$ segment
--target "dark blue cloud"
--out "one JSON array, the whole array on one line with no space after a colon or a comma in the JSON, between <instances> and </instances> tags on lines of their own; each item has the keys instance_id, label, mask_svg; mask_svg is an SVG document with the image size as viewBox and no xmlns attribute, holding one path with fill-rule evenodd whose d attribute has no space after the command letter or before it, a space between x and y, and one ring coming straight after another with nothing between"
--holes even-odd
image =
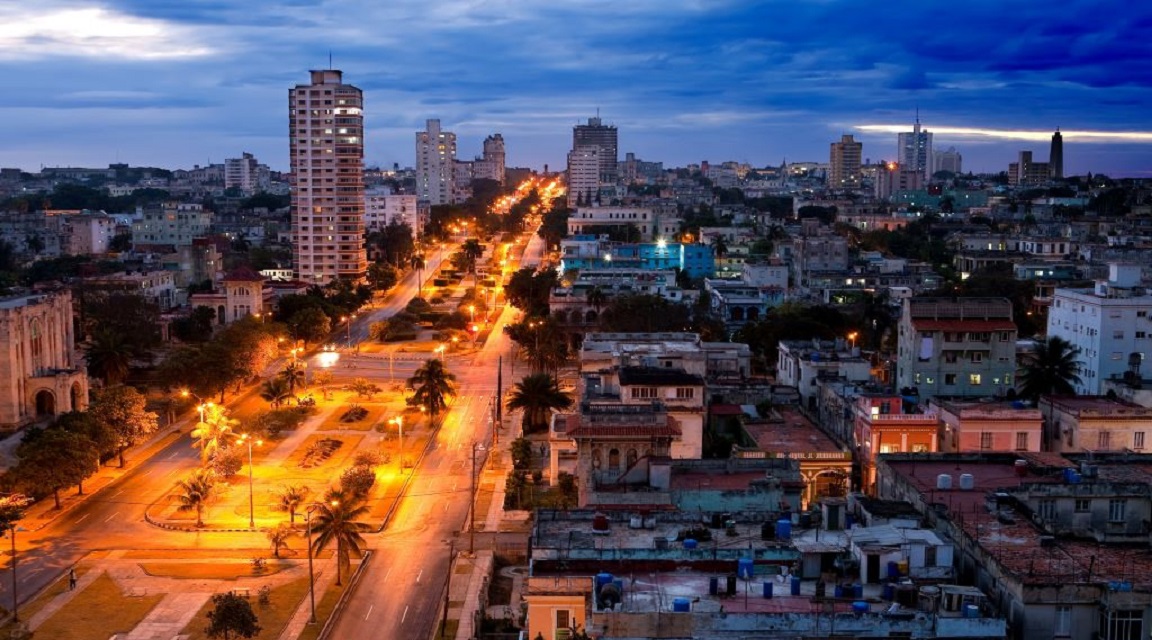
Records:
<instances>
[{"instance_id":1,"label":"dark blue cloud","mask_svg":"<svg viewBox=\"0 0 1152 640\"><path fill-rule=\"evenodd\" d=\"M828 142L858 124L910 122L918 107L927 126L1152 130L1152 8L1119 0L1020 1L1007 5L998 0L880 6L849 0L803 2L716 0L701 2L574 0L563 2L474 3L461 0L186 0L180 3L145 0L107 0L101 5L122 15L153 21L171 32L162 40L110 56L107 47L83 44L49 50L43 39L68 43L68 34L30 35L25 52L0 49L0 71L17 83L0 97L0 134L9 144L0 153L0 165L35 166L37 142L47 153L97 158L118 135L121 159L166 157L165 164L179 165L251 151L278 168L286 167L286 90L308 80L308 69L325 67L330 50L348 81L365 89L370 160L412 164L412 133L433 116L459 135L461 154L467 158L492 131L504 133L512 164L562 164L574 123L596 112L620 126L621 149L673 165L706 159L778 164L781 157L826 161ZM938 138L938 144L972 145L968 167L997 170L1022 146L1015 142L979 144ZM44 141L66 124L36 116L35 102L86 123L94 134ZM895 136L862 135L866 157L892 157ZM43 0L50 6L0 14L12 20L96 0ZM1069 142L1069 169L1077 170L1077 162L1108 163L1107 144L1078 158ZM1135 145L1115 161L1133 164L1143 146ZM146 56L170 50L193 50L196 55ZM134 118L150 135L136 135Z\"/></svg>"}]
</instances>

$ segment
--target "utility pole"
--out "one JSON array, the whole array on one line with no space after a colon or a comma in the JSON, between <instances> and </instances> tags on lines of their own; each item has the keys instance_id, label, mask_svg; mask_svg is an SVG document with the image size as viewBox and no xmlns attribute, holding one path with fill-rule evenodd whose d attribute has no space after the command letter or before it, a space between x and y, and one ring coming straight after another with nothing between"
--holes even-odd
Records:
<instances>
[{"instance_id":1,"label":"utility pole","mask_svg":"<svg viewBox=\"0 0 1152 640\"><path fill-rule=\"evenodd\" d=\"M502 354L498 358L498 371L497 380L496 401L495 416L497 425L501 424L502 414Z\"/></svg>"},{"instance_id":2,"label":"utility pole","mask_svg":"<svg viewBox=\"0 0 1152 640\"><path fill-rule=\"evenodd\" d=\"M455 539L450 540L450 549L445 591L443 606L442 623L441 622L440 638L443 638L446 631L446 627L448 612L451 583L451 578L453 571L452 565L455 552Z\"/></svg>"}]
</instances>

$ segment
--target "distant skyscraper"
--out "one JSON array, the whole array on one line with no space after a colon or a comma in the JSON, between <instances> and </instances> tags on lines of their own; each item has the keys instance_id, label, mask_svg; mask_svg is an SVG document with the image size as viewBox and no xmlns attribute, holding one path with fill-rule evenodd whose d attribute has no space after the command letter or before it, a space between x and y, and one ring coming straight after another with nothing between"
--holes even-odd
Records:
<instances>
[{"instance_id":1,"label":"distant skyscraper","mask_svg":"<svg viewBox=\"0 0 1152 640\"><path fill-rule=\"evenodd\" d=\"M921 124L917 115L912 132L898 133L898 163L905 168L921 172L926 179L930 179L933 171L931 164L933 159L932 146L932 133L921 129Z\"/></svg>"},{"instance_id":2,"label":"distant skyscraper","mask_svg":"<svg viewBox=\"0 0 1152 640\"><path fill-rule=\"evenodd\" d=\"M853 135L843 135L841 141L831 143L829 176L827 182L829 188L838 189L854 189L860 187L861 177L862 143L854 140Z\"/></svg>"},{"instance_id":3,"label":"distant skyscraper","mask_svg":"<svg viewBox=\"0 0 1152 640\"><path fill-rule=\"evenodd\" d=\"M270 179L270 171L267 165L259 164L252 154L244 152L241 158L231 158L225 160L225 188L236 188L249 195L257 191L267 189Z\"/></svg>"},{"instance_id":4,"label":"distant skyscraper","mask_svg":"<svg viewBox=\"0 0 1152 640\"><path fill-rule=\"evenodd\" d=\"M474 177L478 179L489 179L498 181L502 186L505 182L505 148L503 138L499 132L486 138L483 143L483 156L474 161Z\"/></svg>"},{"instance_id":5,"label":"distant skyscraper","mask_svg":"<svg viewBox=\"0 0 1152 640\"><path fill-rule=\"evenodd\" d=\"M450 204L454 202L453 194L456 154L456 137L454 133L441 131L439 119L427 119L426 124L426 131L416 132L416 168L417 194L420 199L426 200L433 205Z\"/></svg>"},{"instance_id":6,"label":"distant skyscraper","mask_svg":"<svg viewBox=\"0 0 1152 640\"><path fill-rule=\"evenodd\" d=\"M592 206L595 202L599 192L600 151L599 147L583 147L569 151L568 158L567 185L567 198L569 207L584 206Z\"/></svg>"},{"instance_id":7,"label":"distant skyscraper","mask_svg":"<svg viewBox=\"0 0 1152 640\"><path fill-rule=\"evenodd\" d=\"M298 85L290 91L290 147L293 253L295 276L312 284L325 284L337 278L359 281L364 278L368 266L364 244L363 111L362 91L357 87L343 84L341 70L311 70L311 85Z\"/></svg>"},{"instance_id":8,"label":"distant skyscraper","mask_svg":"<svg viewBox=\"0 0 1152 640\"><path fill-rule=\"evenodd\" d=\"M956 174L962 173L962 156L953 146L944 151L935 151L933 154L933 173L941 171L947 171Z\"/></svg>"},{"instance_id":9,"label":"distant skyscraper","mask_svg":"<svg viewBox=\"0 0 1152 640\"><path fill-rule=\"evenodd\" d=\"M1064 177L1063 168L1063 145L1062 136L1058 128L1053 135L1052 134L1049 161L1050 177L1054 179L1060 179Z\"/></svg>"},{"instance_id":10,"label":"distant skyscraper","mask_svg":"<svg viewBox=\"0 0 1152 640\"><path fill-rule=\"evenodd\" d=\"M588 118L588 125L576 125L573 130L573 151L588 148L595 148L599 150L599 179L602 184L614 185L619 181L618 160L618 133L616 127L603 125L600 117Z\"/></svg>"}]
</instances>

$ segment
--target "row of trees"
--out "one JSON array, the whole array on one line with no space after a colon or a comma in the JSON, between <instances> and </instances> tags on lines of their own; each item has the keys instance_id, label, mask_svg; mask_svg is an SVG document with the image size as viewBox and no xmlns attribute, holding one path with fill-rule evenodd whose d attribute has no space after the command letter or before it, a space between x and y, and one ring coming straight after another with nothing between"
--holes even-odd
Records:
<instances>
[{"instance_id":1,"label":"row of trees","mask_svg":"<svg viewBox=\"0 0 1152 640\"><path fill-rule=\"evenodd\" d=\"M262 322L260 318L249 316L220 329L207 342L197 345L184 345L172 351L156 372L158 379L167 389L184 388L204 397L219 396L222 403L228 390L258 376L278 356L278 343L284 328L275 324Z\"/></svg>"}]
</instances>

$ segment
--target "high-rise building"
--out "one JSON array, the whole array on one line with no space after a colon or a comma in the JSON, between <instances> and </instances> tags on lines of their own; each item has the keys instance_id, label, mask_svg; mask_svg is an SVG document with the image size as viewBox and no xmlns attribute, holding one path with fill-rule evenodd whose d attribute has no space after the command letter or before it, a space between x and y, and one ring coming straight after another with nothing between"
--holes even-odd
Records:
<instances>
[{"instance_id":1,"label":"high-rise building","mask_svg":"<svg viewBox=\"0 0 1152 640\"><path fill-rule=\"evenodd\" d=\"M614 185L619 181L618 160L618 136L617 127L604 125L599 117L589 118L587 125L576 125L573 130L573 151L589 148L595 148L599 150L599 180L601 184Z\"/></svg>"},{"instance_id":2,"label":"high-rise building","mask_svg":"<svg viewBox=\"0 0 1152 640\"><path fill-rule=\"evenodd\" d=\"M299 279L315 284L325 284L337 278L359 281L364 278L368 266L364 243L363 114L362 91L355 86L344 84L341 70L311 70L311 84L297 86L290 91L290 145L293 253L294 270Z\"/></svg>"},{"instance_id":3,"label":"high-rise building","mask_svg":"<svg viewBox=\"0 0 1152 640\"><path fill-rule=\"evenodd\" d=\"M1009 184L1014 186L1037 185L1043 184L1048 181L1050 174L1049 163L1040 163L1032 161L1032 151L1019 151L1017 163L1010 163L1008 172Z\"/></svg>"},{"instance_id":4,"label":"high-rise building","mask_svg":"<svg viewBox=\"0 0 1152 640\"><path fill-rule=\"evenodd\" d=\"M473 162L473 174L476 179L486 179L495 180L504 186L505 180L505 148L503 139L501 134L497 133L486 138L483 143L483 156Z\"/></svg>"},{"instance_id":5,"label":"high-rise building","mask_svg":"<svg viewBox=\"0 0 1152 640\"><path fill-rule=\"evenodd\" d=\"M567 188L568 207L585 206L592 206L598 198L599 189L600 149L596 147L585 147L571 150L568 155Z\"/></svg>"},{"instance_id":6,"label":"high-rise building","mask_svg":"<svg viewBox=\"0 0 1152 640\"><path fill-rule=\"evenodd\" d=\"M917 114L912 132L898 133L898 161L901 166L911 170L920 171L926 179L930 179L933 172L932 133L921 129L921 125Z\"/></svg>"},{"instance_id":7,"label":"high-rise building","mask_svg":"<svg viewBox=\"0 0 1152 640\"><path fill-rule=\"evenodd\" d=\"M954 174L958 174L962 173L962 156L954 147L950 147L944 151L935 151L933 154L933 175L937 172L944 171L950 172Z\"/></svg>"},{"instance_id":8,"label":"high-rise building","mask_svg":"<svg viewBox=\"0 0 1152 640\"><path fill-rule=\"evenodd\" d=\"M852 189L859 188L861 180L862 143L854 140L853 135L843 135L840 142L831 143L829 177L827 183L830 189Z\"/></svg>"},{"instance_id":9,"label":"high-rise building","mask_svg":"<svg viewBox=\"0 0 1152 640\"><path fill-rule=\"evenodd\" d=\"M420 199L426 200L433 205L451 204L455 202L454 193L456 161L456 136L453 132L442 131L439 119L427 119L425 131L416 132L416 166L417 194Z\"/></svg>"},{"instance_id":10,"label":"high-rise building","mask_svg":"<svg viewBox=\"0 0 1152 640\"><path fill-rule=\"evenodd\" d=\"M231 188L238 189L246 194L252 194L267 188L270 181L270 171L267 165L259 164L252 154L244 152L241 158L234 158L226 159L224 167L225 173L225 189Z\"/></svg>"},{"instance_id":11,"label":"high-rise building","mask_svg":"<svg viewBox=\"0 0 1152 640\"><path fill-rule=\"evenodd\" d=\"M1063 168L1063 146L1062 135L1057 127L1057 129L1052 136L1050 149L1049 166L1050 177L1054 179L1060 179L1064 177Z\"/></svg>"}]
</instances>

